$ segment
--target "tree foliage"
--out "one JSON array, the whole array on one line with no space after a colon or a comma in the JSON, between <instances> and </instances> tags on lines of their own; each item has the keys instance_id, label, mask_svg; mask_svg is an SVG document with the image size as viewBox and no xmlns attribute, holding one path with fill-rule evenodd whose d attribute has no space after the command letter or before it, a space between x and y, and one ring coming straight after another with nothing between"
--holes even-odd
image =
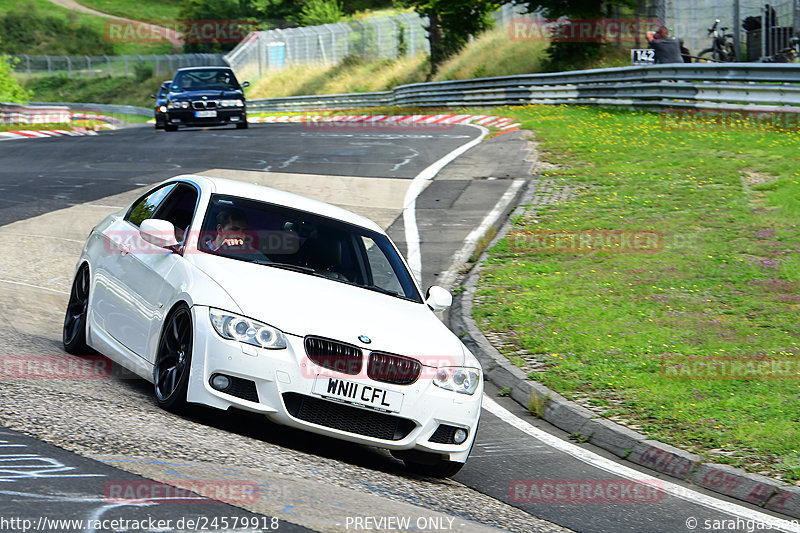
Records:
<instances>
[{"instance_id":1,"label":"tree foliage","mask_svg":"<svg viewBox=\"0 0 800 533\"><path fill-rule=\"evenodd\" d=\"M402 0L402 4L413 8L419 15L429 17L428 31L431 49L431 70L429 77L433 75L438 67L448 58L457 53L466 45L470 36L477 35L492 26L493 22L491 14L498 9L504 2L497 0Z\"/></svg>"},{"instance_id":2,"label":"tree foliage","mask_svg":"<svg viewBox=\"0 0 800 533\"><path fill-rule=\"evenodd\" d=\"M309 0L302 8L299 17L300 21L303 26L310 26L335 23L339 21L343 16L343 8L341 2L334 0Z\"/></svg>"},{"instance_id":3,"label":"tree foliage","mask_svg":"<svg viewBox=\"0 0 800 533\"><path fill-rule=\"evenodd\" d=\"M13 71L10 63L11 59L4 54L0 54L0 102L13 103L27 103L32 98L32 94L23 88L13 76Z\"/></svg>"},{"instance_id":4,"label":"tree foliage","mask_svg":"<svg viewBox=\"0 0 800 533\"><path fill-rule=\"evenodd\" d=\"M567 18L562 24L569 25L569 20L586 19L596 19L612 16L617 8L629 9L637 7L637 0L516 0L515 3L527 6L529 13L541 9L545 17L552 19ZM544 69L550 71L559 71L583 68L602 55L607 43L592 41L577 42L570 40L563 40L553 39L547 49L547 58L543 64ZM567 30L564 34L570 34Z\"/></svg>"}]
</instances>

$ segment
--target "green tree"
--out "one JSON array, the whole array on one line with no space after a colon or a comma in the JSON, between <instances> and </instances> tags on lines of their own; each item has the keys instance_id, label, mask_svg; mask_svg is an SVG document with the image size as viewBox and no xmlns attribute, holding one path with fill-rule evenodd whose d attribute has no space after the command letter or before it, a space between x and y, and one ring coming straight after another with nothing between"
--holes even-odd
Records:
<instances>
[{"instance_id":1,"label":"green tree","mask_svg":"<svg viewBox=\"0 0 800 533\"><path fill-rule=\"evenodd\" d=\"M343 8L341 3L336 0L309 0L303 7L299 16L300 22L302 26L310 26L335 23L339 21L343 15Z\"/></svg>"},{"instance_id":2,"label":"green tree","mask_svg":"<svg viewBox=\"0 0 800 533\"><path fill-rule=\"evenodd\" d=\"M529 13L541 9L545 17L552 19L564 17L568 20L562 23L569 26L570 20L585 19L597 19L611 16L619 8L628 9L635 8L638 4L638 0L515 0L517 4L527 6ZM546 50L547 58L543 65L544 69L550 71L559 71L584 68L592 61L602 55L607 43L594 41L590 42L578 42L566 39L561 40L554 38ZM564 31L563 35L570 35L570 31Z\"/></svg>"},{"instance_id":3,"label":"green tree","mask_svg":"<svg viewBox=\"0 0 800 533\"><path fill-rule=\"evenodd\" d=\"M422 16L427 16L429 20L428 32L431 49L431 70L428 76L429 80L439 67L446 59L459 52L467 43L470 35L476 35L491 27L493 23L491 16L504 2L500 0L401 0L401 4L411 7Z\"/></svg>"},{"instance_id":4,"label":"green tree","mask_svg":"<svg viewBox=\"0 0 800 533\"><path fill-rule=\"evenodd\" d=\"M0 102L15 103L28 103L32 97L31 93L23 88L13 76L13 71L10 63L12 60L6 55L2 54L0 57Z\"/></svg>"}]
</instances>

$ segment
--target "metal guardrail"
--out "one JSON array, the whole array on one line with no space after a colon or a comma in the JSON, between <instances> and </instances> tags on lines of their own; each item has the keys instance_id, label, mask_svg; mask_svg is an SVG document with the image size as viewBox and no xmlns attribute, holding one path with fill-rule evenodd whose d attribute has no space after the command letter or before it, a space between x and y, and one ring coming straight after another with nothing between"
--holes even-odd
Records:
<instances>
[{"instance_id":1,"label":"metal guardrail","mask_svg":"<svg viewBox=\"0 0 800 533\"><path fill-rule=\"evenodd\" d=\"M248 100L249 111L300 111L312 109L340 109L381 106L422 107L469 107L536 104L594 104L636 106L654 108L677 107L719 107L735 109L759 106L800 106L800 65L782 64L727 63L723 64L679 64L601 69L545 74L535 74L413 84L400 86L391 91L382 92L303 96Z\"/></svg>"},{"instance_id":2,"label":"metal guardrail","mask_svg":"<svg viewBox=\"0 0 800 533\"><path fill-rule=\"evenodd\" d=\"M108 113L113 113L151 117L152 119L154 112L153 108L148 108L126 105L99 104L91 103L62 103L40 102L31 102L29 106L61 106L66 107L73 111Z\"/></svg>"}]
</instances>

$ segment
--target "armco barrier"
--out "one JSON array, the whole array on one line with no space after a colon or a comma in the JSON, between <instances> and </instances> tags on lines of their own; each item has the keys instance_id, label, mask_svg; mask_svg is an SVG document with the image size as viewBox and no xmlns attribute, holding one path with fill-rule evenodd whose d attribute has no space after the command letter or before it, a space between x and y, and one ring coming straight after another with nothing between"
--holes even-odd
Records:
<instances>
[{"instance_id":1,"label":"armco barrier","mask_svg":"<svg viewBox=\"0 0 800 533\"><path fill-rule=\"evenodd\" d=\"M37 102L33 102L29 105L36 107L41 106L63 106L73 111L111 113L144 116L152 118L154 113L153 109L135 106L125 105L98 104L92 103L59 103Z\"/></svg>"},{"instance_id":2,"label":"armco barrier","mask_svg":"<svg viewBox=\"0 0 800 533\"><path fill-rule=\"evenodd\" d=\"M303 96L248 100L248 111L300 111L318 109L341 109L383 106L422 107L472 107L533 104L594 104L642 107L651 109L685 107L736 109L782 106L782 111L800 111L800 65L739 63L719 64L677 64L574 71L549 74L534 74L413 84L400 86L391 91L380 92Z\"/></svg>"}]
</instances>

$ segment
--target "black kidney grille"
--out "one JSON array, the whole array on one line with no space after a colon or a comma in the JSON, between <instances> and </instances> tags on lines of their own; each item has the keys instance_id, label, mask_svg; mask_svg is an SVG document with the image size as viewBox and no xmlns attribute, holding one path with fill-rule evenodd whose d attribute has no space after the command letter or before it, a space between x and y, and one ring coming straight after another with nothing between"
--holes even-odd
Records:
<instances>
[{"instance_id":1,"label":"black kidney grille","mask_svg":"<svg viewBox=\"0 0 800 533\"><path fill-rule=\"evenodd\" d=\"M304 344L306 353L311 360L323 367L346 374L353 375L357 375L361 372L363 356L361 350L357 347L331 340L317 337L306 337Z\"/></svg>"},{"instance_id":2,"label":"black kidney grille","mask_svg":"<svg viewBox=\"0 0 800 533\"><path fill-rule=\"evenodd\" d=\"M383 413L371 411L334 402L294 393L284 393L283 397L287 410L291 416L307 422L355 434L386 440L396 441L404 438L417 426L413 421L400 417Z\"/></svg>"},{"instance_id":3,"label":"black kidney grille","mask_svg":"<svg viewBox=\"0 0 800 533\"><path fill-rule=\"evenodd\" d=\"M370 356L368 364L367 373L371 379L378 381L395 384L406 385L414 383L420 377L422 366L418 360L412 358L391 354L377 352L373 352Z\"/></svg>"}]
</instances>

